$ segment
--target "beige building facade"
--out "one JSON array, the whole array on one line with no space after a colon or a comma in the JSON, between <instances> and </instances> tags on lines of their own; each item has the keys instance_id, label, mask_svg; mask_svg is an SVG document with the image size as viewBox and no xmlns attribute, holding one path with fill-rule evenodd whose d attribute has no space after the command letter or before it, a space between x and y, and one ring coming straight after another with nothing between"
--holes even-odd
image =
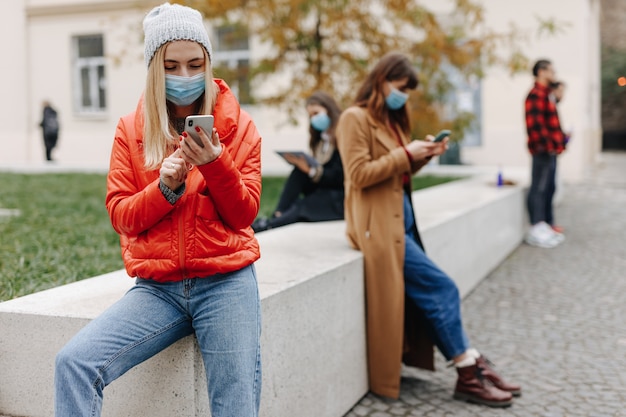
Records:
<instances>
[{"instance_id":1,"label":"beige building facade","mask_svg":"<svg viewBox=\"0 0 626 417\"><path fill-rule=\"evenodd\" d=\"M552 60L559 79L563 80L567 86L565 97L559 105L559 113L563 130L574 132L567 150L559 160L560 175L563 180L576 181L584 178L591 165L595 163L601 150L602 135L600 93L600 0L507 0L483 0L489 25L495 29L505 30L512 22L527 36L523 40L523 51L533 62L543 57ZM491 70L482 82L482 146L463 148L462 155L464 163L509 166L530 166L530 158L526 148L526 136L523 103L534 81L529 67L528 74L522 74L511 77L505 70ZM538 34L538 17L553 19L557 22L557 31L554 35Z\"/></svg>"},{"instance_id":2,"label":"beige building facade","mask_svg":"<svg viewBox=\"0 0 626 417\"><path fill-rule=\"evenodd\" d=\"M143 58L141 21L146 11L162 1L146 0L13 0L5 4L5 24L0 27L4 41L1 47L3 59L1 66L5 82L3 99L0 103L0 165L44 164L44 149L40 127L42 101L49 100L59 112L61 127L59 144L53 155L60 164L106 169L115 128L119 117L133 110L143 89L146 70ZM561 177L575 182L583 177L600 152L601 138L599 69L600 65L599 0L480 0L485 8L487 23L495 29L506 30L513 22L524 36L523 51L531 60L545 57L552 60L559 76L568 86L560 111L564 127L574 129L571 145L561 159ZM478 85L480 133L478 141L463 147L461 153L462 163L498 166L529 166L523 108L524 99L533 82L531 74L511 76L503 69L491 69ZM263 137L262 161L265 173L287 172L289 168L273 151L280 148L306 149L307 130L304 124L293 126L284 123L284 117L271 109L254 106L244 106L251 114ZM564 23L557 35L537 37L538 17L552 18ZM263 56L264 47L251 39L249 51L250 60ZM431 0L433 9L446 13L446 2ZM214 46L219 57L219 44ZM301 119L306 121L303 108Z\"/></svg>"}]
</instances>

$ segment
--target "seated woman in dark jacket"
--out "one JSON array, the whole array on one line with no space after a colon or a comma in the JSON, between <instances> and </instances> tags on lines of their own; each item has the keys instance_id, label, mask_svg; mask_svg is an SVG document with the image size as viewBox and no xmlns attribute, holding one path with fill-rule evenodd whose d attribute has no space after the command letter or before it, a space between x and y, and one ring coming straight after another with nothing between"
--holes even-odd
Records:
<instances>
[{"instance_id":1,"label":"seated woman in dark jacket","mask_svg":"<svg viewBox=\"0 0 626 417\"><path fill-rule=\"evenodd\" d=\"M255 232L259 232L297 222L312 222L344 219L344 205L343 168L340 156L336 147L335 130L341 111L334 99L326 93L319 91L312 94L306 101L306 109L309 115L310 147L312 155L317 162L316 167L309 163L305 157L287 153L284 158L295 167L286 181L276 208L270 218L259 218L251 225Z\"/></svg>"}]
</instances>

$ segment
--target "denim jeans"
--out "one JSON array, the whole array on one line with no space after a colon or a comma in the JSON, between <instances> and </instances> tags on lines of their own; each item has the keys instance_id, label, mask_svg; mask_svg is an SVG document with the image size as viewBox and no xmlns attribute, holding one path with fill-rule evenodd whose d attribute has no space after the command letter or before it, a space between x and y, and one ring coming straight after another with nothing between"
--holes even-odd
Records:
<instances>
[{"instance_id":1,"label":"denim jeans","mask_svg":"<svg viewBox=\"0 0 626 417\"><path fill-rule=\"evenodd\" d=\"M556 155L542 154L532 156L532 166L531 185L527 197L527 205L530 223L533 225L543 221L551 225L553 224L553 199L556 188L555 182L556 170Z\"/></svg>"},{"instance_id":2,"label":"denim jeans","mask_svg":"<svg viewBox=\"0 0 626 417\"><path fill-rule=\"evenodd\" d=\"M415 220L409 196L405 193L404 204L405 242L405 261L404 265L405 291L408 297L424 314L431 330L431 336L436 345L446 359L449 360L464 353L469 347L468 339L462 325L460 298L458 289L454 281L450 278L429 259L417 241L413 231Z\"/></svg>"},{"instance_id":3,"label":"denim jeans","mask_svg":"<svg viewBox=\"0 0 626 417\"><path fill-rule=\"evenodd\" d=\"M257 417L259 408L261 383L260 344L260 306L255 268L251 265L235 272L203 278L188 279L178 282L159 283L148 279L137 279L136 284L122 298L84 328L66 344L56 357L55 384L55 416L60 417L77 417L100 416L102 405L104 387L133 367L151 357L185 336L195 333L204 361L212 417Z\"/></svg>"}]
</instances>

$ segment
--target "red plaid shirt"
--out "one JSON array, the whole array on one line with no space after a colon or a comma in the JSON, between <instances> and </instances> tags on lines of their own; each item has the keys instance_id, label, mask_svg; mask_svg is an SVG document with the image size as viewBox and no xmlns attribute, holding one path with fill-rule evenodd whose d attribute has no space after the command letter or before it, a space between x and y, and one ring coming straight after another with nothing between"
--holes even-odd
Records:
<instances>
[{"instance_id":1,"label":"red plaid shirt","mask_svg":"<svg viewBox=\"0 0 626 417\"><path fill-rule=\"evenodd\" d=\"M532 155L544 153L559 154L564 150L565 146L564 142L565 138L561 128L555 102L550 99L550 88L547 86L536 83L528 95L525 102L525 114L528 139L528 149Z\"/></svg>"}]
</instances>

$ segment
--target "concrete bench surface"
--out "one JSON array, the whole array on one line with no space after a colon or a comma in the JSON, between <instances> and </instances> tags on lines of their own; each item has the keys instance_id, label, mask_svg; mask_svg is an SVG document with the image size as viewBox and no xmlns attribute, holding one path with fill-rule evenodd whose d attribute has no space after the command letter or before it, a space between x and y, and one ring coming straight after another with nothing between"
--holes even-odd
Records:
<instances>
[{"instance_id":1,"label":"concrete bench surface","mask_svg":"<svg viewBox=\"0 0 626 417\"><path fill-rule=\"evenodd\" d=\"M341 417L367 392L364 295L362 255L346 245L344 221L316 223L300 223L258 234L262 257L256 264L263 315L262 343L263 381L261 417ZM134 281L122 270L0 303L0 370L0 414L30 417L50 417L53 413L53 367L55 354L79 329L118 299L132 286ZM455 279L463 295L467 294L521 242L524 228L523 187L494 187L490 176L478 175L471 178L415 192L413 196L418 221L429 256ZM105 389L104 416L191 416L209 415L204 370L194 336L189 336L133 369Z\"/></svg>"}]
</instances>

